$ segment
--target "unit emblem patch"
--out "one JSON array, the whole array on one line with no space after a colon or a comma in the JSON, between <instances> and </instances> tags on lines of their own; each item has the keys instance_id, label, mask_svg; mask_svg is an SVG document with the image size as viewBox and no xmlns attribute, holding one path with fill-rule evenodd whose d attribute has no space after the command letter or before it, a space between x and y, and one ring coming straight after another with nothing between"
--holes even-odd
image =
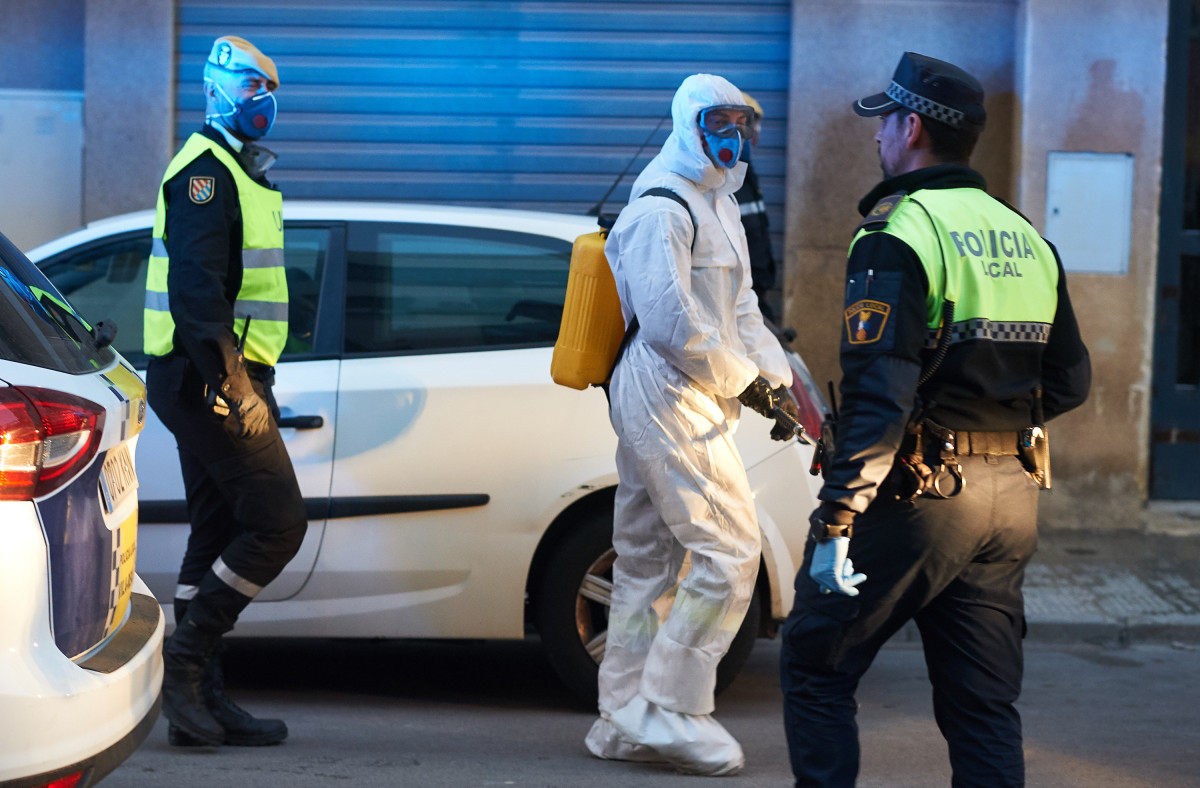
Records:
<instances>
[{"instance_id":1,"label":"unit emblem patch","mask_svg":"<svg viewBox=\"0 0 1200 788\"><path fill-rule=\"evenodd\" d=\"M845 309L844 313L847 333L847 339L850 344L868 344L876 342L881 339L891 308L889 304L871 300L862 300Z\"/></svg>"},{"instance_id":2,"label":"unit emblem patch","mask_svg":"<svg viewBox=\"0 0 1200 788\"><path fill-rule=\"evenodd\" d=\"M190 198L194 203L203 204L211 200L213 196L215 183L213 177L194 176L190 179L189 188L189 194Z\"/></svg>"},{"instance_id":3,"label":"unit emblem patch","mask_svg":"<svg viewBox=\"0 0 1200 788\"><path fill-rule=\"evenodd\" d=\"M881 198L859 224L858 229L862 230L875 231L884 229L887 225L893 212L906 195L903 191Z\"/></svg>"}]
</instances>

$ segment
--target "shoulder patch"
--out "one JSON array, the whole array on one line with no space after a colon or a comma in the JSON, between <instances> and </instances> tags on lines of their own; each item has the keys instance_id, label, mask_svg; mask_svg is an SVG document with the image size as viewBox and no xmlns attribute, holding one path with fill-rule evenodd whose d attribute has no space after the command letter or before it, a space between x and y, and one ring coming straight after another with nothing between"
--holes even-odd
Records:
<instances>
[{"instance_id":1,"label":"shoulder patch","mask_svg":"<svg viewBox=\"0 0 1200 788\"><path fill-rule=\"evenodd\" d=\"M884 229L887 225L891 214L904 197L905 192L898 192L880 199L857 227L856 232L860 230L876 231Z\"/></svg>"},{"instance_id":2,"label":"shoulder patch","mask_svg":"<svg viewBox=\"0 0 1200 788\"><path fill-rule=\"evenodd\" d=\"M891 306L883 302L871 300L861 300L846 308L844 312L847 342L852 345L860 345L878 342L882 337L890 312Z\"/></svg>"},{"instance_id":3,"label":"shoulder patch","mask_svg":"<svg viewBox=\"0 0 1200 788\"><path fill-rule=\"evenodd\" d=\"M208 202L213 198L215 187L215 179L210 176L194 176L190 178L189 187L189 196L191 201L197 204L203 204Z\"/></svg>"}]
</instances>

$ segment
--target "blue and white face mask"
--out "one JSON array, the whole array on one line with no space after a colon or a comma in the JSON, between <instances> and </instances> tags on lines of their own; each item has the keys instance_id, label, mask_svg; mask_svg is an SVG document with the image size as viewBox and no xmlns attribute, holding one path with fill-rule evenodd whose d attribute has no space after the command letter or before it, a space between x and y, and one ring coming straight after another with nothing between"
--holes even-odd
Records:
<instances>
[{"instance_id":1,"label":"blue and white face mask","mask_svg":"<svg viewBox=\"0 0 1200 788\"><path fill-rule=\"evenodd\" d=\"M277 114L277 102L273 92L265 90L236 103L216 80L210 80L216 93L230 109L208 115L207 119L220 118L235 133L248 139L258 140L271 130Z\"/></svg>"},{"instance_id":2,"label":"blue and white face mask","mask_svg":"<svg viewBox=\"0 0 1200 788\"><path fill-rule=\"evenodd\" d=\"M729 169L736 165L742 153L744 143L750 136L750 127L754 114L750 107L741 105L717 105L701 110L696 118L708 148L709 156L717 166Z\"/></svg>"}]
</instances>

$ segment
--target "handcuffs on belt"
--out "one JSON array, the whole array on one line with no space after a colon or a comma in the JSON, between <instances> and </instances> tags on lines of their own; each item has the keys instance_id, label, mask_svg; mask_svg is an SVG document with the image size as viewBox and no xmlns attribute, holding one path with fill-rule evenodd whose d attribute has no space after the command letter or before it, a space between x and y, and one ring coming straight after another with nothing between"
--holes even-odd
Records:
<instances>
[{"instance_id":1,"label":"handcuffs on belt","mask_svg":"<svg viewBox=\"0 0 1200 788\"><path fill-rule=\"evenodd\" d=\"M954 432L927 420L919 420L908 429L913 447L910 452L899 454L892 475L897 485L896 496L899 500L909 501L921 496L943 499L950 499L960 494L965 486L965 479L955 452ZM936 462L931 465L929 461L934 458Z\"/></svg>"}]
</instances>

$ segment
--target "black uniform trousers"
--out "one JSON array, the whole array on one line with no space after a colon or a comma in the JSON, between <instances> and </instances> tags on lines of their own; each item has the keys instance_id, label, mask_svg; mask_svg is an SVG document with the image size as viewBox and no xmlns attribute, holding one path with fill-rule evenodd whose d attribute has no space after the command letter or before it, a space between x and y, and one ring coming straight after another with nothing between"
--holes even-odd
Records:
<instances>
[{"instance_id":1,"label":"black uniform trousers","mask_svg":"<svg viewBox=\"0 0 1200 788\"><path fill-rule=\"evenodd\" d=\"M859 767L855 693L859 682L884 643L911 619L917 623L923 644L937 725L948 743L955 788L1002 788L1025 785L1020 717L1014 705L1020 693L1023 673L1024 607L1022 589L1025 567L1037 548L1037 487L1015 456L960 456L966 483L961 494L948 500L923 496L912 502L897 501L885 482L876 501L856 519L849 554L855 570L868 575L857 597L822 593L808 574L814 545L811 541L797 579L795 604L783 630L781 676L789 753L797 787L849 788L854 785Z\"/></svg>"},{"instance_id":2,"label":"black uniform trousers","mask_svg":"<svg viewBox=\"0 0 1200 788\"><path fill-rule=\"evenodd\" d=\"M148 399L152 408L177 441L191 530L179 577L180 586L198 586L195 597L177 606L180 619L185 608L198 627L222 633L228 631L257 591L274 579L299 550L307 527L304 502L285 446L273 418L266 433L250 439L234 436L232 420L215 414L205 401L203 380L184 356L151 359L147 374ZM234 576L233 582L212 572L218 557ZM251 377L252 386L266 400L269 395L262 381Z\"/></svg>"}]
</instances>

